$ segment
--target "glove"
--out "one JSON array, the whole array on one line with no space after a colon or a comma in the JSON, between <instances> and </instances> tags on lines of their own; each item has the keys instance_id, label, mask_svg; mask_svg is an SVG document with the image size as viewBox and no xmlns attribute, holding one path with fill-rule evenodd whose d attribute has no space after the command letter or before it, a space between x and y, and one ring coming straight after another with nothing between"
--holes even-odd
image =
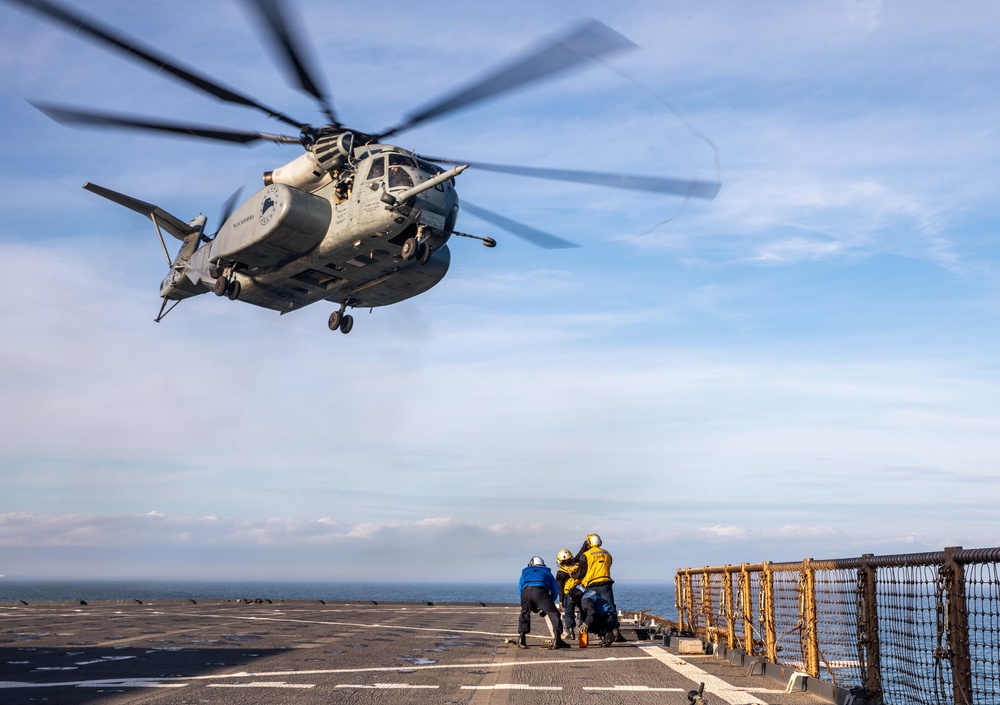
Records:
<instances>
[{"instance_id":1,"label":"glove","mask_svg":"<svg viewBox=\"0 0 1000 705\"><path fill-rule=\"evenodd\" d=\"M588 626L585 622L584 624L583 624L579 627L579 631L582 633L586 633L589 631Z\"/></svg>"}]
</instances>

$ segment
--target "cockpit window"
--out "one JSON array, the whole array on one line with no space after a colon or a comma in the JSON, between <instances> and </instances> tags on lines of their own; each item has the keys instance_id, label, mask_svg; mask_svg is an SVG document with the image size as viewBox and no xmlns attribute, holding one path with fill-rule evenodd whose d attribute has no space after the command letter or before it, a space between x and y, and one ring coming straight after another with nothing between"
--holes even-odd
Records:
<instances>
[{"instance_id":1,"label":"cockpit window","mask_svg":"<svg viewBox=\"0 0 1000 705\"><path fill-rule=\"evenodd\" d=\"M417 163L420 169L427 173L434 175L441 173L445 170L435 164L421 160L417 160Z\"/></svg>"},{"instance_id":2,"label":"cockpit window","mask_svg":"<svg viewBox=\"0 0 1000 705\"><path fill-rule=\"evenodd\" d=\"M385 160L381 156L374 159L368 173L367 180L384 177L385 173Z\"/></svg>"},{"instance_id":3,"label":"cockpit window","mask_svg":"<svg viewBox=\"0 0 1000 705\"><path fill-rule=\"evenodd\" d=\"M408 188L413 187L413 180L409 173L401 166L396 165L389 168L388 185L389 189L398 188ZM390 161L392 156L396 155L390 155Z\"/></svg>"},{"instance_id":4,"label":"cockpit window","mask_svg":"<svg viewBox=\"0 0 1000 705\"><path fill-rule=\"evenodd\" d=\"M417 168L417 164L414 159L398 153L390 153L388 156L390 166L408 166L412 168Z\"/></svg>"}]
</instances>

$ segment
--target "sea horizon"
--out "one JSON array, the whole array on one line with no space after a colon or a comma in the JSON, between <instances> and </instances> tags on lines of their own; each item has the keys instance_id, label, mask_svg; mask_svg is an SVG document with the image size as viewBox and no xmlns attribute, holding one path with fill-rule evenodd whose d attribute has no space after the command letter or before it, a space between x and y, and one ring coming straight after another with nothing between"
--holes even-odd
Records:
<instances>
[{"instance_id":1,"label":"sea horizon","mask_svg":"<svg viewBox=\"0 0 1000 705\"><path fill-rule=\"evenodd\" d=\"M457 581L299 580L243 580L221 579L185 580L162 578L6 578L0 578L0 603L81 601L138 601L173 600L305 600L385 602L459 602L517 604L517 581ZM627 611L648 610L659 617L676 618L673 585L651 582L622 582L615 584L615 595L618 609Z\"/></svg>"}]
</instances>

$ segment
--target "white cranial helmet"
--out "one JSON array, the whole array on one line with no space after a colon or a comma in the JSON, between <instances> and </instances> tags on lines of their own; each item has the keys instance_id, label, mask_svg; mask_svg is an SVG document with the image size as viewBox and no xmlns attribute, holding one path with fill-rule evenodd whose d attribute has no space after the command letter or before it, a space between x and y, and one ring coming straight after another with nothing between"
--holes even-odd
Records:
<instances>
[{"instance_id":1,"label":"white cranial helmet","mask_svg":"<svg viewBox=\"0 0 1000 705\"><path fill-rule=\"evenodd\" d=\"M544 560L539 556L536 555L531 558L528 564L530 566L545 566Z\"/></svg>"}]
</instances>

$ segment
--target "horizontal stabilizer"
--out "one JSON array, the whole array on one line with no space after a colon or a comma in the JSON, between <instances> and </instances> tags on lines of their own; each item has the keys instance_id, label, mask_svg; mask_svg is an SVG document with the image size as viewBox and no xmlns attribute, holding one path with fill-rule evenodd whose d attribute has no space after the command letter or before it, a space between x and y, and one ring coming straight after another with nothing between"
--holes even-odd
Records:
<instances>
[{"instance_id":1,"label":"horizontal stabilizer","mask_svg":"<svg viewBox=\"0 0 1000 705\"><path fill-rule=\"evenodd\" d=\"M156 206L89 182L84 184L85 189L127 208L148 217L161 228L177 239L182 241L192 234L198 232L187 223Z\"/></svg>"}]
</instances>

